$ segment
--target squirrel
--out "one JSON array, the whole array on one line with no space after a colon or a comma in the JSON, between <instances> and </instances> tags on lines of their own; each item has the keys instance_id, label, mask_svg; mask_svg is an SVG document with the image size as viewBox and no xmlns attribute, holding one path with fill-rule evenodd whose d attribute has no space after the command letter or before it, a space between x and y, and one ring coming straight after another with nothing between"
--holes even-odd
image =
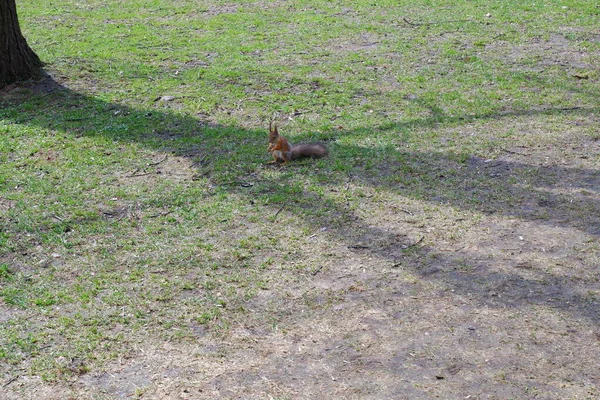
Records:
<instances>
[{"instance_id":1,"label":"squirrel","mask_svg":"<svg viewBox=\"0 0 600 400\"><path fill-rule=\"evenodd\" d=\"M279 134L278 129L276 125L272 126L272 123L269 123L269 144L267 149L273 156L274 160L269 162L270 164L282 161L284 166L289 161L307 157L318 158L326 156L328 151L325 145L320 143L316 143L292 145L286 138Z\"/></svg>"}]
</instances>

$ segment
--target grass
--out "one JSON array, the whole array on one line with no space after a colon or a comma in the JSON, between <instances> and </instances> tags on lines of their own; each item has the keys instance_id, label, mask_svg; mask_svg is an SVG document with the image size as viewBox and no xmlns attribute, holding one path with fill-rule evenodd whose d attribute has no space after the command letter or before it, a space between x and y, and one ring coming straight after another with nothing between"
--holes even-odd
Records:
<instances>
[{"instance_id":1,"label":"grass","mask_svg":"<svg viewBox=\"0 0 600 400\"><path fill-rule=\"evenodd\" d=\"M65 1L19 3L20 21L27 39L62 88L52 93L17 89L0 97L0 268L0 371L6 377L27 373L57 383L103 368L119 357L135 355L135 347L147 339L177 343L197 340L200 331L223 337L245 321L270 329L284 329L290 316L275 303L257 307L262 292L293 298L291 286L305 284L325 268L345 261L338 248L362 244L375 257L391 261L376 250L394 240L377 230L399 216L414 228L406 233L403 265L426 266L443 247L470 241L469 230L491 215L504 220L517 219L573 228L593 238L580 251L581 262L591 266L596 261L598 216L596 175L600 159L595 147L597 139L600 46L596 32L600 9L591 2L476 1L354 2L350 5L322 1L257 3L216 1ZM271 118L278 120L290 141L327 141L331 155L327 159L300 162L285 168L266 167L266 126ZM308 308L316 311L342 300L334 290L325 301L312 292L306 295ZM479 270L467 259L457 261L456 268L472 276ZM591 303L597 291L588 291Z\"/></svg>"}]
</instances>

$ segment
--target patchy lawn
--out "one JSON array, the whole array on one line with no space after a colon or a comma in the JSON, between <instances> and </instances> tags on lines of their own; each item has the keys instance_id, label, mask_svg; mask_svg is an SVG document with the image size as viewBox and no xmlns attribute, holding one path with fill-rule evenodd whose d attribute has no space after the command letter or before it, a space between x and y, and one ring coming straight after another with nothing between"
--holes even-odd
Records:
<instances>
[{"instance_id":1,"label":"patchy lawn","mask_svg":"<svg viewBox=\"0 0 600 400\"><path fill-rule=\"evenodd\" d=\"M234 2L227 1L61 1L19 4L21 24L28 41L45 62L52 78L0 90L0 397L11 399L215 399L455 399L594 399L600 397L600 202L600 8L590 2L541 3L528 1L388 2ZM296 162L284 167L267 165L267 125L273 119L292 143L322 141L329 147L329 158Z\"/></svg>"}]
</instances>

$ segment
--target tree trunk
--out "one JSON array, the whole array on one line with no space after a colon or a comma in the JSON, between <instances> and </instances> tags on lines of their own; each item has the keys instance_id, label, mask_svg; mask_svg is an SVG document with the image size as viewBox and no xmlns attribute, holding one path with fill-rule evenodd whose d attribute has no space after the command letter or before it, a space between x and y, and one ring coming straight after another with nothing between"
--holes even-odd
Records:
<instances>
[{"instance_id":1,"label":"tree trunk","mask_svg":"<svg viewBox=\"0 0 600 400\"><path fill-rule=\"evenodd\" d=\"M31 50L21 32L18 19L15 0L0 0L0 88L17 81L32 79L38 78L42 76L42 63L38 56Z\"/></svg>"}]
</instances>

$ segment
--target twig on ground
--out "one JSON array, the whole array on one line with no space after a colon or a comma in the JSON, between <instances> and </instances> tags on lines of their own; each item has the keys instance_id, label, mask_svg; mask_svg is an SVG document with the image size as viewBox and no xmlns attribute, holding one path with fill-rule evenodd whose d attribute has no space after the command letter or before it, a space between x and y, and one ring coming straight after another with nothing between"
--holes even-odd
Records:
<instances>
[{"instance_id":1,"label":"twig on ground","mask_svg":"<svg viewBox=\"0 0 600 400\"><path fill-rule=\"evenodd\" d=\"M149 163L146 165L151 166L155 166L163 162L167 159L167 154L165 154L163 158L160 160L156 162Z\"/></svg>"},{"instance_id":2,"label":"twig on ground","mask_svg":"<svg viewBox=\"0 0 600 400\"><path fill-rule=\"evenodd\" d=\"M155 172L148 172L150 173L146 173L134 174L126 176L126 177L130 178L134 177L138 177L150 175L157 173Z\"/></svg>"},{"instance_id":3,"label":"twig on ground","mask_svg":"<svg viewBox=\"0 0 600 400\"><path fill-rule=\"evenodd\" d=\"M419 244L423 241L425 237L423 235L420 239L413 243L408 245L403 246L403 249L407 249L411 247L417 246Z\"/></svg>"},{"instance_id":4,"label":"twig on ground","mask_svg":"<svg viewBox=\"0 0 600 400\"><path fill-rule=\"evenodd\" d=\"M155 218L168 215L174 212L174 210L170 210L172 211L168 211L156 214L150 215L149 218Z\"/></svg>"},{"instance_id":5,"label":"twig on ground","mask_svg":"<svg viewBox=\"0 0 600 400\"><path fill-rule=\"evenodd\" d=\"M558 110L565 111L576 110L581 109L581 107L575 106L576 107L571 107L561 108Z\"/></svg>"},{"instance_id":6,"label":"twig on ground","mask_svg":"<svg viewBox=\"0 0 600 400\"><path fill-rule=\"evenodd\" d=\"M283 210L287 203L287 200L278 210L275 214L274 217L277 217L282 210Z\"/></svg>"},{"instance_id":7,"label":"twig on ground","mask_svg":"<svg viewBox=\"0 0 600 400\"><path fill-rule=\"evenodd\" d=\"M408 24L412 26L419 26L419 24L415 24L409 21L404 17L403 16L403 21Z\"/></svg>"},{"instance_id":8,"label":"twig on ground","mask_svg":"<svg viewBox=\"0 0 600 400\"><path fill-rule=\"evenodd\" d=\"M354 178L354 176L350 173L348 173L348 180L346 184L345 190L349 190L350 186L351 183Z\"/></svg>"},{"instance_id":9,"label":"twig on ground","mask_svg":"<svg viewBox=\"0 0 600 400\"><path fill-rule=\"evenodd\" d=\"M519 152L510 150L505 148L502 148L500 149L508 153L520 155L527 156L528 156L531 154Z\"/></svg>"},{"instance_id":10,"label":"twig on ground","mask_svg":"<svg viewBox=\"0 0 600 400\"><path fill-rule=\"evenodd\" d=\"M315 271L311 272L312 275L315 276L322 270L323 266L322 265L318 267Z\"/></svg>"},{"instance_id":11,"label":"twig on ground","mask_svg":"<svg viewBox=\"0 0 600 400\"><path fill-rule=\"evenodd\" d=\"M5 383L1 386L4 388L6 387L17 380L20 376L18 375L10 379Z\"/></svg>"},{"instance_id":12,"label":"twig on ground","mask_svg":"<svg viewBox=\"0 0 600 400\"><path fill-rule=\"evenodd\" d=\"M424 240L425 236L422 236L419 240L411 245L410 246L410 247L415 246L419 244Z\"/></svg>"},{"instance_id":13,"label":"twig on ground","mask_svg":"<svg viewBox=\"0 0 600 400\"><path fill-rule=\"evenodd\" d=\"M198 160L193 163L192 166L196 166L200 167L205 165L205 160L207 159L208 155L204 155Z\"/></svg>"},{"instance_id":14,"label":"twig on ground","mask_svg":"<svg viewBox=\"0 0 600 400\"><path fill-rule=\"evenodd\" d=\"M36 98L36 100L38 100L46 97L59 92L67 90L66 88L62 88L60 89L52 90L47 93Z\"/></svg>"},{"instance_id":15,"label":"twig on ground","mask_svg":"<svg viewBox=\"0 0 600 400\"><path fill-rule=\"evenodd\" d=\"M76 117L72 118L68 118L63 120L65 122L74 122L86 120L91 118L93 117Z\"/></svg>"},{"instance_id":16,"label":"twig on ground","mask_svg":"<svg viewBox=\"0 0 600 400\"><path fill-rule=\"evenodd\" d=\"M420 26L437 25L449 23L453 23L472 22L477 22L469 19L458 20L454 20L438 21L422 23L414 23L410 21L405 17L403 17L403 21L408 24L412 26Z\"/></svg>"}]
</instances>

